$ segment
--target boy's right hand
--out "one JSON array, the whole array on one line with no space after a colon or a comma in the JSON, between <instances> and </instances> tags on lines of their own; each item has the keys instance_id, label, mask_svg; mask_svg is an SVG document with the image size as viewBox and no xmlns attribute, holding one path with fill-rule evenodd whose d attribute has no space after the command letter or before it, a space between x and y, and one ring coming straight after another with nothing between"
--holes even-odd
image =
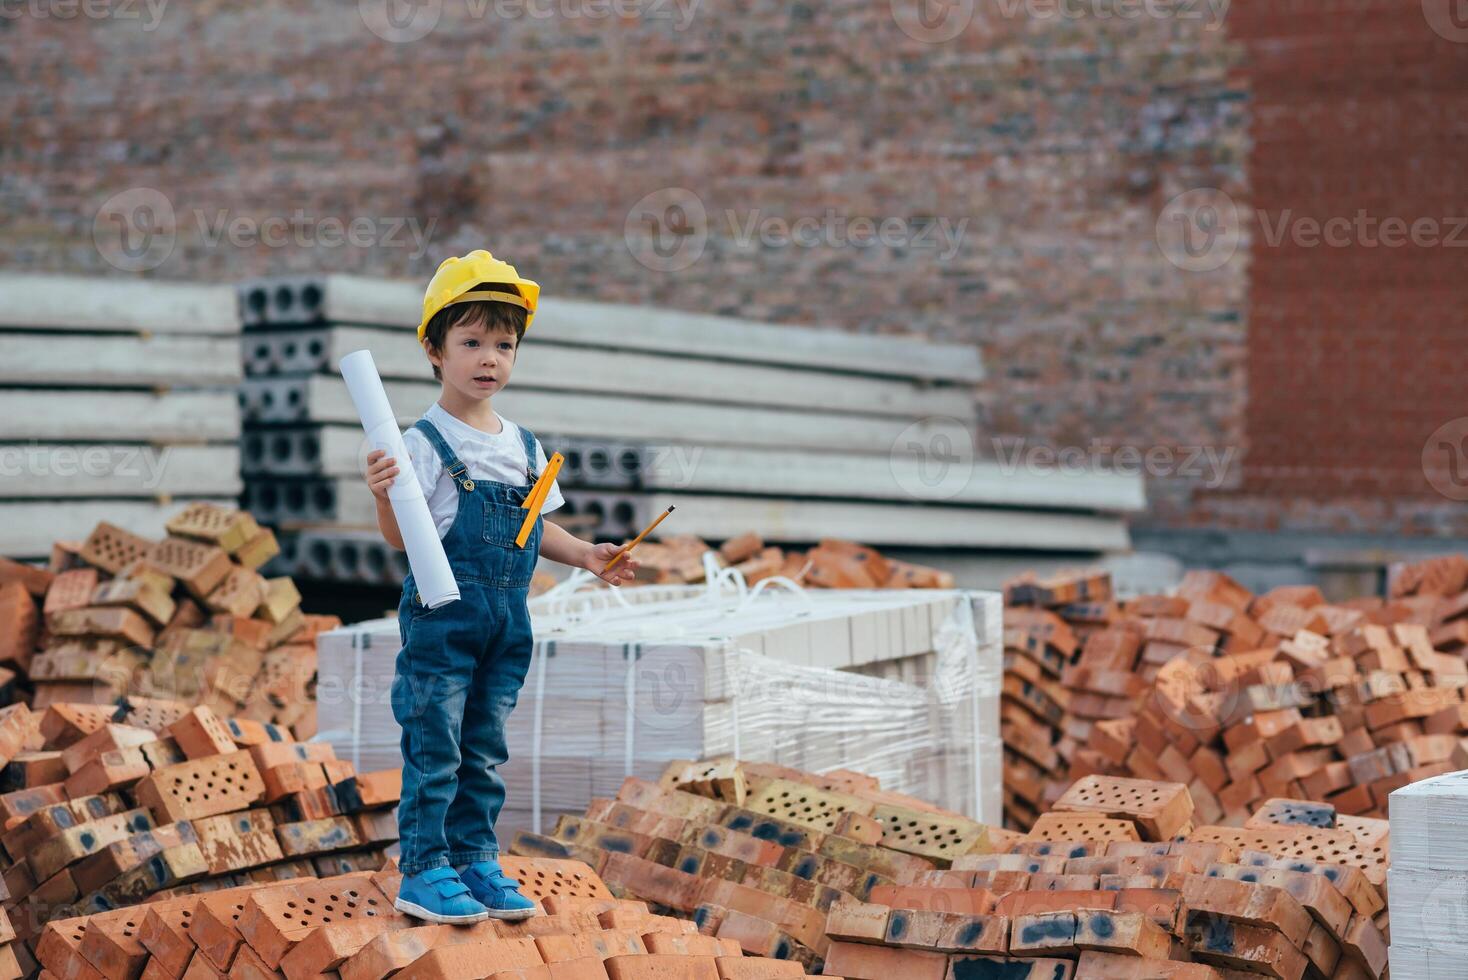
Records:
<instances>
[{"instance_id":1,"label":"boy's right hand","mask_svg":"<svg viewBox=\"0 0 1468 980\"><path fill-rule=\"evenodd\" d=\"M368 453L367 460L366 480L372 493L382 502L388 502L388 491L399 472L395 459L387 456L385 450L376 450Z\"/></svg>"}]
</instances>

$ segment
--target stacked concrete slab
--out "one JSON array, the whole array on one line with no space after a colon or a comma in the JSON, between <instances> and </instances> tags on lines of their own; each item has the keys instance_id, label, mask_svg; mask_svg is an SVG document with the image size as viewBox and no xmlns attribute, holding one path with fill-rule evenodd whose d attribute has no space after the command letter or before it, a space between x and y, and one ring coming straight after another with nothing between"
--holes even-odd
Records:
<instances>
[{"instance_id":1,"label":"stacked concrete slab","mask_svg":"<svg viewBox=\"0 0 1468 980\"><path fill-rule=\"evenodd\" d=\"M237 352L240 320L232 289L228 286L39 275L0 275L0 554L27 558L46 557L54 540L81 540L102 519L134 533L159 536L172 497L233 503L240 490L237 390L242 374Z\"/></svg>"}]
</instances>

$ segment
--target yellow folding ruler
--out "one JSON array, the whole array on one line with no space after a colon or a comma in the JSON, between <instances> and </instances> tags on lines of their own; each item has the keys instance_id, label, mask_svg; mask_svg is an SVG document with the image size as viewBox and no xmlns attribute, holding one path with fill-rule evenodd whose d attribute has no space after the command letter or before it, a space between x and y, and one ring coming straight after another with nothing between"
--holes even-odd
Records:
<instances>
[{"instance_id":1,"label":"yellow folding ruler","mask_svg":"<svg viewBox=\"0 0 1468 980\"><path fill-rule=\"evenodd\" d=\"M521 506L529 511L517 536L517 545L523 549L543 506L549 489L556 479L563 460L562 453L556 452L549 460L547 466Z\"/></svg>"}]
</instances>

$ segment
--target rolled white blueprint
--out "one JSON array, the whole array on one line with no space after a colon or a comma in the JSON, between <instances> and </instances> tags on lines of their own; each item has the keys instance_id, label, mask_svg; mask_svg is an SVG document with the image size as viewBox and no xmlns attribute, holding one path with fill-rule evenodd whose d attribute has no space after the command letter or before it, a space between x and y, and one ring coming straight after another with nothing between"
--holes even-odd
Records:
<instances>
[{"instance_id":1,"label":"rolled white blueprint","mask_svg":"<svg viewBox=\"0 0 1468 980\"><path fill-rule=\"evenodd\" d=\"M364 428L371 451L381 449L397 461L400 472L387 494L401 534L414 580L425 605L434 609L460 598L460 592L420 486L412 474L410 458L370 351L365 349L350 353L341 359L340 369Z\"/></svg>"}]
</instances>

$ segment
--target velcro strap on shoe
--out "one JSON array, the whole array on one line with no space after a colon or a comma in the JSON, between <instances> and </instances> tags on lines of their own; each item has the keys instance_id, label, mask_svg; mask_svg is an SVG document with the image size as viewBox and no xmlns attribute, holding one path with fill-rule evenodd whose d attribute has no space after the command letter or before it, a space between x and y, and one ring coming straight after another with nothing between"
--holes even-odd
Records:
<instances>
[{"instance_id":1,"label":"velcro strap on shoe","mask_svg":"<svg viewBox=\"0 0 1468 980\"><path fill-rule=\"evenodd\" d=\"M433 886L435 893L440 897L445 899L469 893L469 889L459 878L456 872L450 867L443 867L430 870L423 875L424 882Z\"/></svg>"}]
</instances>

